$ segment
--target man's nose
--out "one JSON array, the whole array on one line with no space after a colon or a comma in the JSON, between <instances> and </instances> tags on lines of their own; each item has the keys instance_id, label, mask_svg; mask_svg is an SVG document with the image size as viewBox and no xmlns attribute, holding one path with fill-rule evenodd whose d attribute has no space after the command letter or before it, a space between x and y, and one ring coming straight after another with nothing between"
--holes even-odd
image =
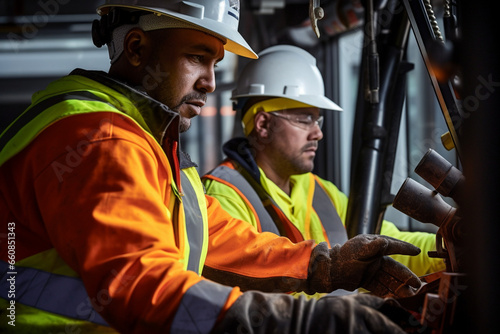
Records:
<instances>
[{"instance_id":1,"label":"man's nose","mask_svg":"<svg viewBox=\"0 0 500 334\"><path fill-rule=\"evenodd\" d=\"M211 93L216 89L215 71L213 68L209 69L207 68L202 74L197 82L197 84L196 88L200 91L204 92L205 93Z\"/></svg>"}]
</instances>

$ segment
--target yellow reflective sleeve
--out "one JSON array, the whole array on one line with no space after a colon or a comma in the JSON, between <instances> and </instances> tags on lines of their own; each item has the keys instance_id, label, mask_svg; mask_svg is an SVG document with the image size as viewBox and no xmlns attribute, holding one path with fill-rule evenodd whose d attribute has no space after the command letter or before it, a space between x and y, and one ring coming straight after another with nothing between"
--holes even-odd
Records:
<instances>
[{"instance_id":1,"label":"yellow reflective sleeve","mask_svg":"<svg viewBox=\"0 0 500 334\"><path fill-rule=\"evenodd\" d=\"M74 319L30 307L19 303L15 303L15 321L9 324L11 320L9 317L10 312L8 308L13 306L6 300L0 297L0 309L5 310L6 317L0 321L0 333L26 333L35 334L58 333L102 334L118 333L115 329L86 321Z\"/></svg>"},{"instance_id":2,"label":"yellow reflective sleeve","mask_svg":"<svg viewBox=\"0 0 500 334\"><path fill-rule=\"evenodd\" d=\"M435 250L435 234L423 232L413 232L401 231L392 223L384 220L382 224L381 234L385 235L408 242L420 248L422 252L416 256L392 255L391 257L409 268L418 276L422 276L434 272L440 271L445 269L445 265L442 259L431 258L427 256L428 251Z\"/></svg>"},{"instance_id":3,"label":"yellow reflective sleeve","mask_svg":"<svg viewBox=\"0 0 500 334\"><path fill-rule=\"evenodd\" d=\"M56 250L53 248L33 255L16 262L16 266L24 267L33 268L41 270L55 274L67 276L72 277L78 277L78 274L65 263L60 257Z\"/></svg>"}]
</instances>

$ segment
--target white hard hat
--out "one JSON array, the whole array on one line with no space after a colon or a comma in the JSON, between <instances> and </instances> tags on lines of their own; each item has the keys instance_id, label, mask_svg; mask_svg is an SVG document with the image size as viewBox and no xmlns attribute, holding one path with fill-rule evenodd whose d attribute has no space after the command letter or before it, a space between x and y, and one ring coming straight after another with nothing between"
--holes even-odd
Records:
<instances>
[{"instance_id":1,"label":"white hard hat","mask_svg":"<svg viewBox=\"0 0 500 334\"><path fill-rule=\"evenodd\" d=\"M233 90L231 99L237 101L236 109L241 109L245 103L239 103L245 101L249 98L258 97L285 98L318 108L330 110L342 110L339 106L324 95L324 83L320 72L316 65L316 59L308 52L298 47L289 45L277 45L266 49L259 53L259 59L250 61L244 68L239 76L236 89Z\"/></svg>"},{"instance_id":2,"label":"white hard hat","mask_svg":"<svg viewBox=\"0 0 500 334\"><path fill-rule=\"evenodd\" d=\"M238 31L240 5L238 0L192 0L188 1L174 0L106 0L105 4L98 7L97 12L101 15L107 14L111 8L116 7L147 11L171 17L190 24L199 28L203 31L207 31L226 39L225 49L230 52L246 57L254 59L258 57Z\"/></svg>"}]
</instances>

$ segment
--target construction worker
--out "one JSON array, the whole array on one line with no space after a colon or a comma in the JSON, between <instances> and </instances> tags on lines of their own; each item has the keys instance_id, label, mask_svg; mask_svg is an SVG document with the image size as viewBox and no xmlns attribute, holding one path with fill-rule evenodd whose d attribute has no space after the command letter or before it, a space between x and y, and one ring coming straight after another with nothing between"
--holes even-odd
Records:
<instances>
[{"instance_id":1,"label":"construction worker","mask_svg":"<svg viewBox=\"0 0 500 334\"><path fill-rule=\"evenodd\" d=\"M420 250L411 244L380 236L363 236L336 249L306 241L296 244L272 234L260 234L247 223L231 217L214 198L205 195L194 164L179 148L179 134L188 129L192 118L199 115L208 94L215 89L214 67L224 56L225 50L256 59L255 54L238 32L239 2L234 0L144 1L109 0L97 9L102 18L93 24L93 39L97 46L108 45L112 65L108 73L77 69L34 95L31 106L0 135L0 156L1 286L2 332L45 333L77 332L89 333L248 332L340 332L347 329L377 333L402 333L401 329L377 308L384 306L384 299L367 295L360 298L326 298L319 302L296 298L284 293L268 293L245 290L326 292L341 288L352 289L362 286L381 295L412 295L422 282L410 270L387 256L396 253L416 255Z\"/></svg>"},{"instance_id":2,"label":"construction worker","mask_svg":"<svg viewBox=\"0 0 500 334\"><path fill-rule=\"evenodd\" d=\"M251 61L243 68L232 97L236 110L242 117L242 124L245 138L234 138L225 143L223 150L227 157L221 164L202 178L208 195L218 199L224 209L233 216L249 222L260 231L272 232L289 238L295 242L312 239L318 242L326 242L331 246L344 243L348 238L344 229L348 199L334 184L311 173L318 142L324 137L321 128L323 120L320 110L342 110L339 106L324 96L323 80L313 56L304 50L290 45L277 45L260 52L259 59ZM380 233L418 245L423 251L417 256L412 257L397 255L393 257L410 268L418 276L445 269L444 261L427 257L427 251L435 249L435 234L419 232L401 232L392 222L384 221Z\"/></svg>"}]
</instances>

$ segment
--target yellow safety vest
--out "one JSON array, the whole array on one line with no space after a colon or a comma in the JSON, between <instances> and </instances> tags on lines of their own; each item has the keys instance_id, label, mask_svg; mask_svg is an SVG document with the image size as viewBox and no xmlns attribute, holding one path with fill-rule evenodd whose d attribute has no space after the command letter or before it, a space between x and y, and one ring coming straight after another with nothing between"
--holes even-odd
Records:
<instances>
[{"instance_id":1,"label":"yellow safety vest","mask_svg":"<svg viewBox=\"0 0 500 334\"><path fill-rule=\"evenodd\" d=\"M295 239L303 238L302 233L290 222L285 214L281 213L281 209L269 195L261 185L254 181L250 175L240 166L237 170L221 165L204 175L204 178L224 181L224 183L234 189L238 189L241 193L243 199L255 210L262 232L269 232L288 237L294 241L301 241ZM316 212L325 232L325 237L331 245L336 244L344 244L347 240L347 233L333 203L320 185L318 180L314 179L311 205L313 210ZM238 166L237 162L232 163Z\"/></svg>"}]
</instances>

